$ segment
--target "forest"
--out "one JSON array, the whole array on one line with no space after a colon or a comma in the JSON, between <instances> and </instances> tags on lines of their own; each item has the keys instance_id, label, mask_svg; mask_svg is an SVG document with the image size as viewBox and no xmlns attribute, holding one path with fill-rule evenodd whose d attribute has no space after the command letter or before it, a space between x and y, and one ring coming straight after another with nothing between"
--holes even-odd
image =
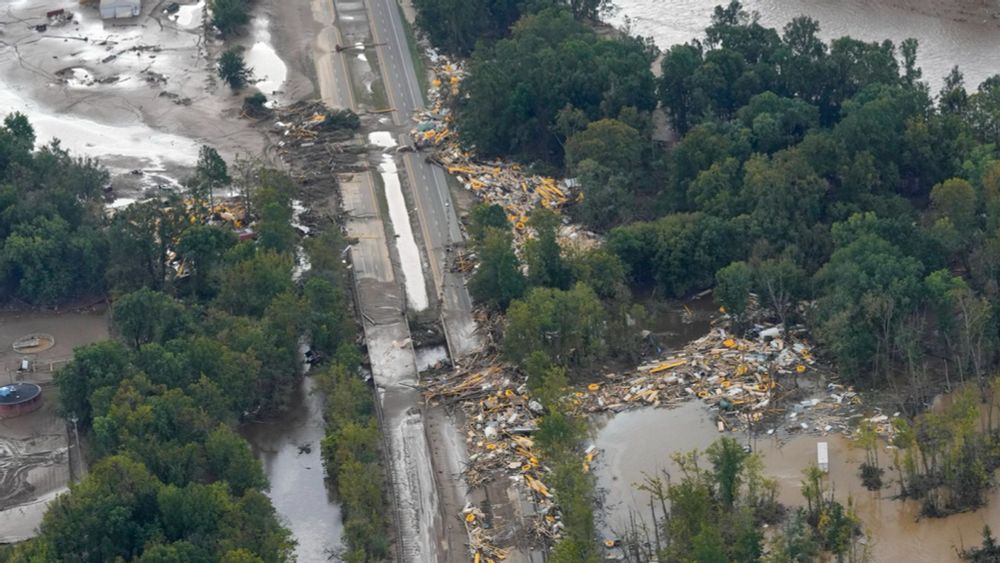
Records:
<instances>
[{"instance_id":1,"label":"forest","mask_svg":"<svg viewBox=\"0 0 1000 563\"><path fill-rule=\"evenodd\" d=\"M557 330L561 337L544 345L562 365L589 366L609 355L633 353L627 346L603 345L602 325L631 313L631 294L677 299L714 287L730 314L740 315L751 292L787 326L804 323L848 382L892 388L921 401L945 384L983 380L997 361L998 318L991 305L1000 291L1000 74L968 90L957 67L944 79L941 91L932 94L917 65L917 41L869 43L846 37L824 43L816 21L800 16L780 30L766 28L736 2L717 8L703 38L662 52L661 76L654 80L650 65L657 53L647 40L595 32L592 24L561 5L527 12L498 39L483 34L471 55L456 113L462 141L482 154L517 159L541 172L560 172L579 181L584 198L570 208L570 217L605 237L604 249L582 253L560 249L551 236L560 218L532 217L536 236L521 256L512 251L499 210L474 212L471 229L482 262L471 287L484 303L508 313L508 353L517 361L539 331ZM658 106L668 115L675 141L654 142L651 110ZM521 310L566 312L578 325L560 330L560 319L544 314L521 320Z\"/></svg>"},{"instance_id":2,"label":"forest","mask_svg":"<svg viewBox=\"0 0 1000 563\"><path fill-rule=\"evenodd\" d=\"M300 238L291 225L293 182L283 174L246 159L229 168L215 151L205 146L186 192L133 204L107 217L103 211L102 190L109 177L96 162L72 158L55 143L34 151L30 123L15 113L0 132L0 168L4 195L2 256L5 298L43 304L110 295L113 339L77 348L73 359L56 373L60 413L77 421L88 442L91 471L48 509L37 537L1 555L12 561L220 561L242 563L291 560L294 542L263 493L269 484L249 446L235 430L239 422L282 410L302 373L300 338L307 336L317 357L357 357L353 320L345 294L339 235L317 235L304 246L313 268L294 281L295 246ZM234 184L255 222L255 239L240 240L230 226L195 219L211 215L214 187ZM381 491L371 501L381 508Z\"/></svg>"}]
</instances>

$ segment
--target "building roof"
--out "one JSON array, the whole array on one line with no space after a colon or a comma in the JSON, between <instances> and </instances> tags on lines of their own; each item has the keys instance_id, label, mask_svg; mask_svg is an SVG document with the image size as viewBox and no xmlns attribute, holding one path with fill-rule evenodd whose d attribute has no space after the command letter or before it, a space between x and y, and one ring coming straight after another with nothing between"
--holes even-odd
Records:
<instances>
[{"instance_id":1,"label":"building roof","mask_svg":"<svg viewBox=\"0 0 1000 563\"><path fill-rule=\"evenodd\" d=\"M10 385L0 387L0 406L9 405L17 405L31 400L37 397L41 393L41 389L38 385L31 383L17 383Z\"/></svg>"},{"instance_id":2,"label":"building roof","mask_svg":"<svg viewBox=\"0 0 1000 563\"><path fill-rule=\"evenodd\" d=\"M100 0L100 8L111 8L117 6L128 6L141 7L141 0Z\"/></svg>"}]
</instances>

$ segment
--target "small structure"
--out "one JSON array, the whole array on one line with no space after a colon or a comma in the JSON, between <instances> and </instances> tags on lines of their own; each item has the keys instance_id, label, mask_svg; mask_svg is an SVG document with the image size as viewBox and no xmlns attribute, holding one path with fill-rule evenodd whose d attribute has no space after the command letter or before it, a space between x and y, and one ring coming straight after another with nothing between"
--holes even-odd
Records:
<instances>
[{"instance_id":1,"label":"small structure","mask_svg":"<svg viewBox=\"0 0 1000 563\"><path fill-rule=\"evenodd\" d=\"M115 19L136 17L140 15L141 11L141 0L100 0L100 14L103 19Z\"/></svg>"},{"instance_id":2,"label":"small structure","mask_svg":"<svg viewBox=\"0 0 1000 563\"><path fill-rule=\"evenodd\" d=\"M16 383L9 385L0 387L0 419L16 417L37 410L41 405L41 389L38 385L31 383Z\"/></svg>"},{"instance_id":3,"label":"small structure","mask_svg":"<svg viewBox=\"0 0 1000 563\"><path fill-rule=\"evenodd\" d=\"M829 461L828 442L817 442L817 464L819 469L824 473L829 473Z\"/></svg>"}]
</instances>

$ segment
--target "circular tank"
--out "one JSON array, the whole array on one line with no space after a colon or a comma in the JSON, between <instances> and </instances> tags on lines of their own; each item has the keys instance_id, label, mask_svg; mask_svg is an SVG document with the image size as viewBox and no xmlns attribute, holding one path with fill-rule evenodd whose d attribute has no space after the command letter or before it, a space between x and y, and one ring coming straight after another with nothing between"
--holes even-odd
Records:
<instances>
[{"instance_id":1,"label":"circular tank","mask_svg":"<svg viewBox=\"0 0 1000 563\"><path fill-rule=\"evenodd\" d=\"M31 412L37 409L41 406L41 388L37 385L33 383L17 383L0 387L0 418L10 418Z\"/></svg>"}]
</instances>

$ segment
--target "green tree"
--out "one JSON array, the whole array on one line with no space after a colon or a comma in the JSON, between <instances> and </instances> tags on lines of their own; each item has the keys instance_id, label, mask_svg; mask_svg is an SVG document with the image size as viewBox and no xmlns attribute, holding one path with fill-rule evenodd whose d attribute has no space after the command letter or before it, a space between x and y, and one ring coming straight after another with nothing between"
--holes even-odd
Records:
<instances>
[{"instance_id":1,"label":"green tree","mask_svg":"<svg viewBox=\"0 0 1000 563\"><path fill-rule=\"evenodd\" d=\"M535 230L536 236L527 242L524 251L528 268L528 283L533 286L540 286L567 289L571 282L571 274L562 259L562 250L557 240L557 231L559 224L559 216L554 212L544 209L539 209L533 212L529 220L529 226Z\"/></svg>"},{"instance_id":2,"label":"green tree","mask_svg":"<svg viewBox=\"0 0 1000 563\"><path fill-rule=\"evenodd\" d=\"M484 233L482 242L476 246L480 262L469 283L470 292L475 299L496 309L505 310L513 300L523 295L527 284L514 250L512 237L509 231L492 228L488 228Z\"/></svg>"},{"instance_id":3,"label":"green tree","mask_svg":"<svg viewBox=\"0 0 1000 563\"><path fill-rule=\"evenodd\" d=\"M750 292L753 286L753 274L751 268L744 261L737 261L730 264L716 273L716 284L714 292L714 299L720 305L739 323L746 311L749 304Z\"/></svg>"},{"instance_id":4,"label":"green tree","mask_svg":"<svg viewBox=\"0 0 1000 563\"><path fill-rule=\"evenodd\" d=\"M113 307L113 322L119 334L135 349L151 342L161 342L180 335L188 327L183 308L167 295L147 288L143 288L137 291L123 296L116 300Z\"/></svg>"},{"instance_id":5,"label":"green tree","mask_svg":"<svg viewBox=\"0 0 1000 563\"><path fill-rule=\"evenodd\" d=\"M476 206L471 210L469 224L469 231L472 238L476 243L481 243L487 233L488 229L496 229L505 230L510 228L506 212L503 207L497 204L488 205L486 204L481 204Z\"/></svg>"},{"instance_id":6,"label":"green tree","mask_svg":"<svg viewBox=\"0 0 1000 563\"><path fill-rule=\"evenodd\" d=\"M235 33L248 23L249 19L249 6L246 0L211 0L209 4L212 14L212 24L224 34L229 35Z\"/></svg>"},{"instance_id":7,"label":"green tree","mask_svg":"<svg viewBox=\"0 0 1000 563\"><path fill-rule=\"evenodd\" d=\"M228 84L232 90L238 90L244 87L252 76L253 70L247 66L241 53L237 48L233 47L223 52L218 62L217 71L218 76ZM220 2L229 3L241 3L243 0L216 0L216 3Z\"/></svg>"},{"instance_id":8,"label":"green tree","mask_svg":"<svg viewBox=\"0 0 1000 563\"><path fill-rule=\"evenodd\" d=\"M588 123L586 129L569 137L565 149L567 167L572 172L578 172L578 166L585 160L595 161L612 170L617 171L635 172L642 163L644 141L635 129L616 119L602 119Z\"/></svg>"},{"instance_id":9,"label":"green tree","mask_svg":"<svg viewBox=\"0 0 1000 563\"><path fill-rule=\"evenodd\" d=\"M952 178L934 186L930 195L932 208L942 217L947 217L957 230L964 237L968 237L976 227L977 220L976 215L977 199L975 191L970 183L962 179Z\"/></svg>"},{"instance_id":10,"label":"green tree","mask_svg":"<svg viewBox=\"0 0 1000 563\"><path fill-rule=\"evenodd\" d=\"M538 160L559 166L563 159L564 128L559 125L559 114L569 105L581 111L589 121L618 116L622 108L634 107L641 111L651 111L655 105L654 80L649 69L652 59L642 43L631 38L613 39L600 38L565 9L549 9L522 17L514 26L510 38L498 41L495 45L476 50L469 62L469 74L462 82L457 113L457 124L464 140L486 155L507 154L524 160Z\"/></svg>"},{"instance_id":11,"label":"green tree","mask_svg":"<svg viewBox=\"0 0 1000 563\"><path fill-rule=\"evenodd\" d=\"M585 366L605 356L606 346L604 341L606 313L599 299L589 286L578 283L569 291L547 288L532 288L523 299L512 302L507 312L507 325L504 341L504 351L512 361L521 362L536 351L542 351L556 363L563 366Z\"/></svg>"}]
</instances>

